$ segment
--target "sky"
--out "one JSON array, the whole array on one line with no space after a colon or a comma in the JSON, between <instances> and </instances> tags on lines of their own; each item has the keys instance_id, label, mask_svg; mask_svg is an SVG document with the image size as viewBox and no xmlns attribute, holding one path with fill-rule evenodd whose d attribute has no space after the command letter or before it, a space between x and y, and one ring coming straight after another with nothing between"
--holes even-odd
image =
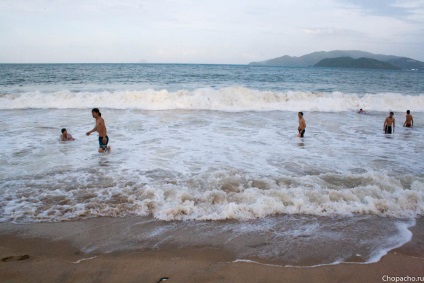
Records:
<instances>
[{"instance_id":1,"label":"sky","mask_svg":"<svg viewBox=\"0 0 424 283\"><path fill-rule=\"evenodd\" d=\"M424 0L0 0L0 63L169 63L246 64L253 61L261 61L286 55L299 56L318 51L345 50L360 50L380 54L404 56L424 62Z\"/></svg>"}]
</instances>

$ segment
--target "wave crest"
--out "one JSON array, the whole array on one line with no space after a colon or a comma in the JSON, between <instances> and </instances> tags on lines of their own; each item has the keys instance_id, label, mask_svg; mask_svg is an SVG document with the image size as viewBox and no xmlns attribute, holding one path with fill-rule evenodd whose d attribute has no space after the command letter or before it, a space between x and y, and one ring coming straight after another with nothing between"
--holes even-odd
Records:
<instances>
[{"instance_id":1,"label":"wave crest","mask_svg":"<svg viewBox=\"0 0 424 283\"><path fill-rule=\"evenodd\" d=\"M73 92L66 90L49 93L38 92L40 91L15 94L6 94L0 95L0 109L26 109L30 108L41 109L59 109L76 108L84 109L95 107L114 109L168 110L178 109L191 110L208 110L233 112L254 111L296 111L300 109L306 111L338 112L355 110L362 108L372 111L402 111L414 107L413 112L424 112L424 94L418 95L407 95L398 93L350 94L339 92L316 92L294 91L282 92L262 91L241 87L228 87L219 89L203 88L192 90L181 90L173 92L165 89L161 90L148 89L137 91L95 92Z\"/></svg>"}]
</instances>

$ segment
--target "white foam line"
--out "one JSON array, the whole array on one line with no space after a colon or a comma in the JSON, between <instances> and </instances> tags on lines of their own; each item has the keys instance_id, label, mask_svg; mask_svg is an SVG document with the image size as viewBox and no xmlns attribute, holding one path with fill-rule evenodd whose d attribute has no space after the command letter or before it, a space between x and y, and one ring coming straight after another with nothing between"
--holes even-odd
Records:
<instances>
[{"instance_id":1,"label":"white foam line","mask_svg":"<svg viewBox=\"0 0 424 283\"><path fill-rule=\"evenodd\" d=\"M261 265L266 266L276 267L280 267L299 268L313 268L322 266L333 265L341 264L347 262L338 261L332 262L334 263L325 264L321 264L309 266L302 266L286 265L282 265L266 264L255 261L249 260L238 259L230 263L240 263L238 262L245 263L252 263Z\"/></svg>"},{"instance_id":2,"label":"white foam line","mask_svg":"<svg viewBox=\"0 0 424 283\"><path fill-rule=\"evenodd\" d=\"M80 260L73 262L70 263L78 264L83 261L90 260L95 258L98 256L95 256L93 257L80 259Z\"/></svg>"},{"instance_id":3,"label":"white foam line","mask_svg":"<svg viewBox=\"0 0 424 283\"><path fill-rule=\"evenodd\" d=\"M388 254L391 250L393 250L402 246L411 240L413 236L413 233L408 229L416 225L416 221L417 220L413 219L406 223L399 223L395 224L397 227L399 232L405 231L404 232L404 234L398 235L396 237L397 243L389 247L385 248L381 250L375 255L370 257L370 259L365 263L375 263L380 261L382 257L383 257Z\"/></svg>"},{"instance_id":4,"label":"white foam line","mask_svg":"<svg viewBox=\"0 0 424 283\"><path fill-rule=\"evenodd\" d=\"M300 266L286 265L283 267L298 268L314 268L324 266L328 266L342 264L367 264L371 262L365 262L359 263L355 262L351 262L335 261L336 262L325 264L320 264L309 266Z\"/></svg>"},{"instance_id":5,"label":"white foam line","mask_svg":"<svg viewBox=\"0 0 424 283\"><path fill-rule=\"evenodd\" d=\"M282 265L266 264L255 261L250 260L238 259L232 262L229 263L252 263L266 266L277 267L283 267Z\"/></svg>"},{"instance_id":6,"label":"white foam line","mask_svg":"<svg viewBox=\"0 0 424 283\"><path fill-rule=\"evenodd\" d=\"M160 241L153 246L153 248L157 248L160 244L168 240L169 239L173 237L171 236L168 237Z\"/></svg>"},{"instance_id":7,"label":"white foam line","mask_svg":"<svg viewBox=\"0 0 424 283\"><path fill-rule=\"evenodd\" d=\"M225 246L226 245L230 242L237 238L239 235L235 235L237 236L232 237L225 242Z\"/></svg>"},{"instance_id":8,"label":"white foam line","mask_svg":"<svg viewBox=\"0 0 424 283\"><path fill-rule=\"evenodd\" d=\"M238 260L236 260L232 262L227 262L230 263L252 263L261 265L265 266L278 267L300 268L313 268L325 266L329 266L341 264L370 264L375 262L350 262L336 261L332 263L320 264L308 266L304 266L286 265L282 265L266 264L250 260L236 259Z\"/></svg>"}]
</instances>

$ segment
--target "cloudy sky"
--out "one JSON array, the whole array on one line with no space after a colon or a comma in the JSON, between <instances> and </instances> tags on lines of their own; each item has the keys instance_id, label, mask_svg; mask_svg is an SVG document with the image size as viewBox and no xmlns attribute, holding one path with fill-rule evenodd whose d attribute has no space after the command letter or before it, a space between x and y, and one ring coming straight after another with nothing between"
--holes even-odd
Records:
<instances>
[{"instance_id":1,"label":"cloudy sky","mask_svg":"<svg viewBox=\"0 0 424 283\"><path fill-rule=\"evenodd\" d=\"M143 0L0 0L0 63L108 62L121 63L139 62L162 63L195 63L246 64L252 61L260 61L285 55L298 56L317 51L344 50L361 50L381 54L405 56L424 61L424 0Z\"/></svg>"}]
</instances>

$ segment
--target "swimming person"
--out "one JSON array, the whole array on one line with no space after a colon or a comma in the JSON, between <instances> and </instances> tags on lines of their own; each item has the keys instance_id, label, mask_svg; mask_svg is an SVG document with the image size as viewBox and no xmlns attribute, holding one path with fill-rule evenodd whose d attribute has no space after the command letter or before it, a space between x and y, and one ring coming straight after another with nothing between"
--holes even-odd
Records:
<instances>
[{"instance_id":1,"label":"swimming person","mask_svg":"<svg viewBox=\"0 0 424 283\"><path fill-rule=\"evenodd\" d=\"M108 146L107 145L109 141L104 120L101 116L101 114L98 108L93 108L92 111L92 115L96 120L96 124L94 128L90 131L85 134L88 136L93 132L97 131L99 135L99 147L98 152L101 153L110 150L110 147Z\"/></svg>"},{"instance_id":2,"label":"swimming person","mask_svg":"<svg viewBox=\"0 0 424 283\"><path fill-rule=\"evenodd\" d=\"M297 137L304 137L304 136L306 125L305 119L303 117L303 112L298 112L299 124L298 129L298 133Z\"/></svg>"},{"instance_id":3,"label":"swimming person","mask_svg":"<svg viewBox=\"0 0 424 283\"><path fill-rule=\"evenodd\" d=\"M413 117L410 113L410 110L407 110L406 113L406 120L403 126L406 127L413 127Z\"/></svg>"},{"instance_id":4,"label":"swimming person","mask_svg":"<svg viewBox=\"0 0 424 283\"><path fill-rule=\"evenodd\" d=\"M394 113L392 112L390 112L389 117L386 118L384 123L383 130L384 130L386 134L390 134L394 133L395 125L395 118L393 117Z\"/></svg>"},{"instance_id":5,"label":"swimming person","mask_svg":"<svg viewBox=\"0 0 424 283\"><path fill-rule=\"evenodd\" d=\"M362 108L357 112L360 114L365 114L366 113Z\"/></svg>"},{"instance_id":6,"label":"swimming person","mask_svg":"<svg viewBox=\"0 0 424 283\"><path fill-rule=\"evenodd\" d=\"M67 133L67 131L64 127L61 131L60 140L63 141L71 141L75 140L72 136L71 134Z\"/></svg>"}]
</instances>

